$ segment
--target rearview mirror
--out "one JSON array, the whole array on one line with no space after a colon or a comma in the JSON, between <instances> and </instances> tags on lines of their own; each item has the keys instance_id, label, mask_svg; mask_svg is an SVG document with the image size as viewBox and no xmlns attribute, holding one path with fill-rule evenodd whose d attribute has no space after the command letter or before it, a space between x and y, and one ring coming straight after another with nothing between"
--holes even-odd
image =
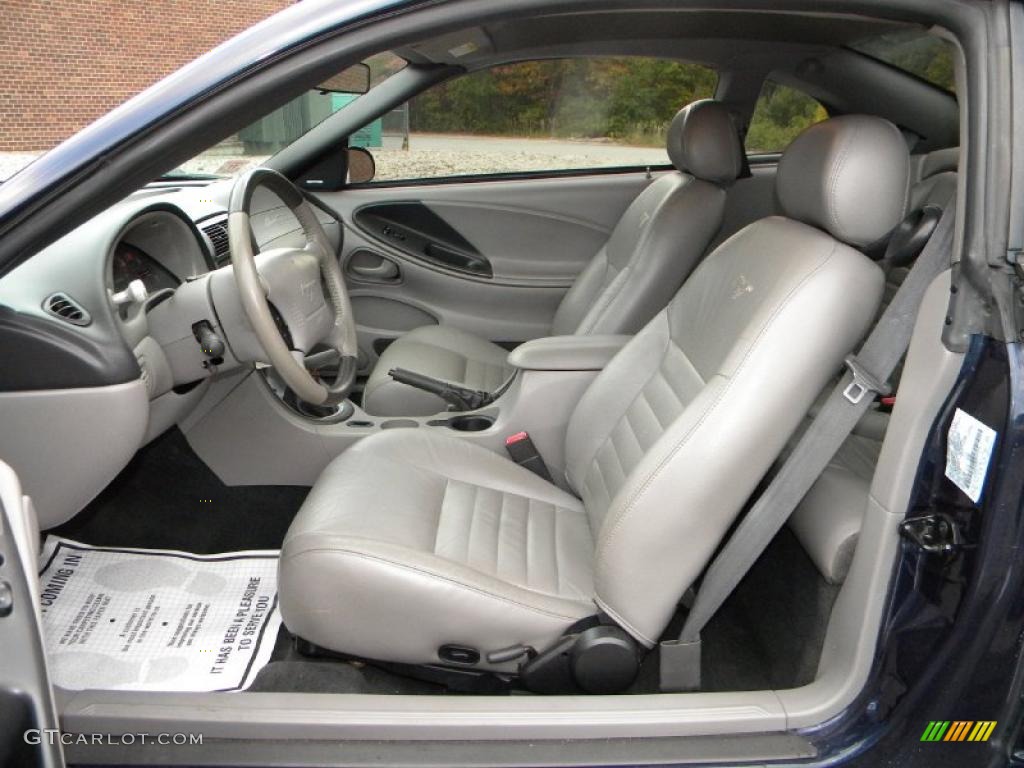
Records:
<instances>
[{"instance_id":1,"label":"rearview mirror","mask_svg":"<svg viewBox=\"0 0 1024 768\"><path fill-rule=\"evenodd\" d=\"M371 181L375 175L375 160L372 154L367 150L361 147L351 147L347 149L348 157L348 184L355 184L365 183Z\"/></svg>"},{"instance_id":2,"label":"rearview mirror","mask_svg":"<svg viewBox=\"0 0 1024 768\"><path fill-rule=\"evenodd\" d=\"M331 77L317 86L317 90L326 93L364 94L370 89L371 71L367 64L360 63L354 65Z\"/></svg>"}]
</instances>

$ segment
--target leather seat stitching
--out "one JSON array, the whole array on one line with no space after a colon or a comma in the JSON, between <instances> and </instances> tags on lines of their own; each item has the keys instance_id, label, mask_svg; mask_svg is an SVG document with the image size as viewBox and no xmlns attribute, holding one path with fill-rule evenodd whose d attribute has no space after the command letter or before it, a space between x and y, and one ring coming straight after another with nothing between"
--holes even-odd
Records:
<instances>
[{"instance_id":1,"label":"leather seat stitching","mask_svg":"<svg viewBox=\"0 0 1024 768\"><path fill-rule=\"evenodd\" d=\"M562 586L561 571L559 561L558 530L559 530L557 514L551 514L552 524L552 542L553 554L552 561L555 573L555 583L558 594L563 594Z\"/></svg>"},{"instance_id":2,"label":"leather seat stitching","mask_svg":"<svg viewBox=\"0 0 1024 768\"><path fill-rule=\"evenodd\" d=\"M658 477L665 467L688 442L690 438L715 410L738 378L751 356L760 339L765 335L782 312L799 292L833 257L839 244L833 240L832 248L828 255L791 290L763 326L748 348L742 360L726 385L691 428L658 464L643 483L617 514L607 536L603 537L598 551L597 564L601 565L607 552L621 528L623 521L634 508L643 495Z\"/></svg>"},{"instance_id":3,"label":"leather seat stitching","mask_svg":"<svg viewBox=\"0 0 1024 768\"><path fill-rule=\"evenodd\" d=\"M599 596L595 596L595 603L610 617L620 626L625 629L638 640L649 647L653 647L657 642L647 637L646 634L640 631L620 614L605 603Z\"/></svg>"},{"instance_id":4,"label":"leather seat stitching","mask_svg":"<svg viewBox=\"0 0 1024 768\"><path fill-rule=\"evenodd\" d=\"M652 235L656 218L673 196L687 188L694 177L684 172L677 172L671 177L677 182L662 195L652 211L649 225L643 228L640 239L634 244L628 259L614 279L607 285L599 296L597 304L586 316L576 334L592 333L598 324L609 311L614 302L622 293L629 282L629 277ZM608 264L613 264L609 257Z\"/></svg>"},{"instance_id":5,"label":"leather seat stitching","mask_svg":"<svg viewBox=\"0 0 1024 768\"><path fill-rule=\"evenodd\" d=\"M435 524L434 541L432 549L432 553L436 554L439 547L440 534L444 517L444 508L450 489L451 481L449 478L445 478L440 504L438 506L438 512L436 518Z\"/></svg>"},{"instance_id":6,"label":"leather seat stitching","mask_svg":"<svg viewBox=\"0 0 1024 768\"><path fill-rule=\"evenodd\" d=\"M843 168L855 140L861 129L860 124L855 124L854 129L845 140L836 163L829 180L827 200L829 217L837 231L846 235L846 228L840 222L837 210L835 191ZM843 240L849 240L848 236L844 236Z\"/></svg>"},{"instance_id":7,"label":"leather seat stitching","mask_svg":"<svg viewBox=\"0 0 1024 768\"><path fill-rule=\"evenodd\" d=\"M531 527L533 499L527 499L527 513L525 521L524 544L524 580L527 586L532 588L533 582L531 578L531 561L530 557L531 547Z\"/></svg>"},{"instance_id":8,"label":"leather seat stitching","mask_svg":"<svg viewBox=\"0 0 1024 768\"><path fill-rule=\"evenodd\" d=\"M590 469L596 466L598 473L605 491L605 495L610 503L613 498L610 487L605 480L601 472L600 466L597 462L598 455L604 446L611 438L611 431L594 451L586 465L587 469L584 473L582 478L584 487L590 474ZM660 369L654 369L648 377L638 389L636 393L622 412L620 420L626 416L631 408L644 396L644 391ZM667 352L669 347L672 343L671 336L671 331L668 324L667 310L663 310L657 317L665 316L666 332L664 343L661 352L662 358ZM660 419L648 402L647 407L652 411L656 421L661 425Z\"/></svg>"},{"instance_id":9,"label":"leather seat stitching","mask_svg":"<svg viewBox=\"0 0 1024 768\"><path fill-rule=\"evenodd\" d=\"M510 494L500 493L498 512L495 529L495 535L493 549L493 570L495 576L504 580L510 581L501 576L501 562L503 527L506 505ZM529 503L527 507L529 510Z\"/></svg>"},{"instance_id":10,"label":"leather seat stitching","mask_svg":"<svg viewBox=\"0 0 1024 768\"><path fill-rule=\"evenodd\" d=\"M296 559L307 555L322 554L349 556L372 561L416 573L423 576L443 581L456 587L470 591L482 596L520 607L526 610L549 617L571 621L577 620L577 616L563 614L530 605L506 596L499 595L484 589L469 585L449 577L405 563L399 562L380 556L343 548L314 548L290 555L290 559ZM566 598L536 592L539 596L565 600ZM511 584L513 588L524 589Z\"/></svg>"},{"instance_id":11,"label":"leather seat stitching","mask_svg":"<svg viewBox=\"0 0 1024 768\"><path fill-rule=\"evenodd\" d=\"M471 485L471 499L469 505L469 525L466 537L466 544L464 558L465 564L471 567L470 558L472 553L473 537L474 530L477 518L477 509L479 494L479 486L475 485Z\"/></svg>"}]
</instances>

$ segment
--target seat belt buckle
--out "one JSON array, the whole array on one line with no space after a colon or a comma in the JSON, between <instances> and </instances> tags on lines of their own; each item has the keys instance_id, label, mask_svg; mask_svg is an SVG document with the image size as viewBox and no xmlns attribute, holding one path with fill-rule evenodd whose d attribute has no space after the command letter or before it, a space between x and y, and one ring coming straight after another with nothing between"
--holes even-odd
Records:
<instances>
[{"instance_id":1,"label":"seat belt buckle","mask_svg":"<svg viewBox=\"0 0 1024 768\"><path fill-rule=\"evenodd\" d=\"M892 392L888 383L883 382L866 368L861 363L855 355L849 355L843 360L852 375L853 379L843 391L844 397L853 405L859 404L867 394L888 395Z\"/></svg>"},{"instance_id":2,"label":"seat belt buckle","mask_svg":"<svg viewBox=\"0 0 1024 768\"><path fill-rule=\"evenodd\" d=\"M517 464L526 468L550 482L552 479L545 462L537 450L527 431L521 431L506 438L505 445L511 459Z\"/></svg>"}]
</instances>

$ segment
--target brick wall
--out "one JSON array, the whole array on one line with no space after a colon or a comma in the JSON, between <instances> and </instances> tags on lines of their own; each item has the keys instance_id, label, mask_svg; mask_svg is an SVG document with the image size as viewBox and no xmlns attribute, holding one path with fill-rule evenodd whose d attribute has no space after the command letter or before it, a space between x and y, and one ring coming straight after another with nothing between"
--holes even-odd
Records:
<instances>
[{"instance_id":1,"label":"brick wall","mask_svg":"<svg viewBox=\"0 0 1024 768\"><path fill-rule=\"evenodd\" d=\"M226 39L290 4L294 0L0 0L0 151L28 151L48 149L134 95Z\"/></svg>"}]
</instances>

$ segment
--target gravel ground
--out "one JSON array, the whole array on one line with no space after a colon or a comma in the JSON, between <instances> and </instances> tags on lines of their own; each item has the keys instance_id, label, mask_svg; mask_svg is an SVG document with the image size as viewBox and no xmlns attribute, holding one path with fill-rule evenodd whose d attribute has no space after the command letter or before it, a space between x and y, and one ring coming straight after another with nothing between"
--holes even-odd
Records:
<instances>
[{"instance_id":1,"label":"gravel ground","mask_svg":"<svg viewBox=\"0 0 1024 768\"><path fill-rule=\"evenodd\" d=\"M410 139L410 149L372 149L377 165L377 181L457 175L602 167L621 165L661 164L668 161L663 149L627 147L605 142L595 142L531 139L512 139L492 137L414 134ZM186 163L182 168L189 172L232 176L265 161L268 157L222 154L201 156ZM41 153L0 153L0 180L8 178L37 157Z\"/></svg>"}]
</instances>

